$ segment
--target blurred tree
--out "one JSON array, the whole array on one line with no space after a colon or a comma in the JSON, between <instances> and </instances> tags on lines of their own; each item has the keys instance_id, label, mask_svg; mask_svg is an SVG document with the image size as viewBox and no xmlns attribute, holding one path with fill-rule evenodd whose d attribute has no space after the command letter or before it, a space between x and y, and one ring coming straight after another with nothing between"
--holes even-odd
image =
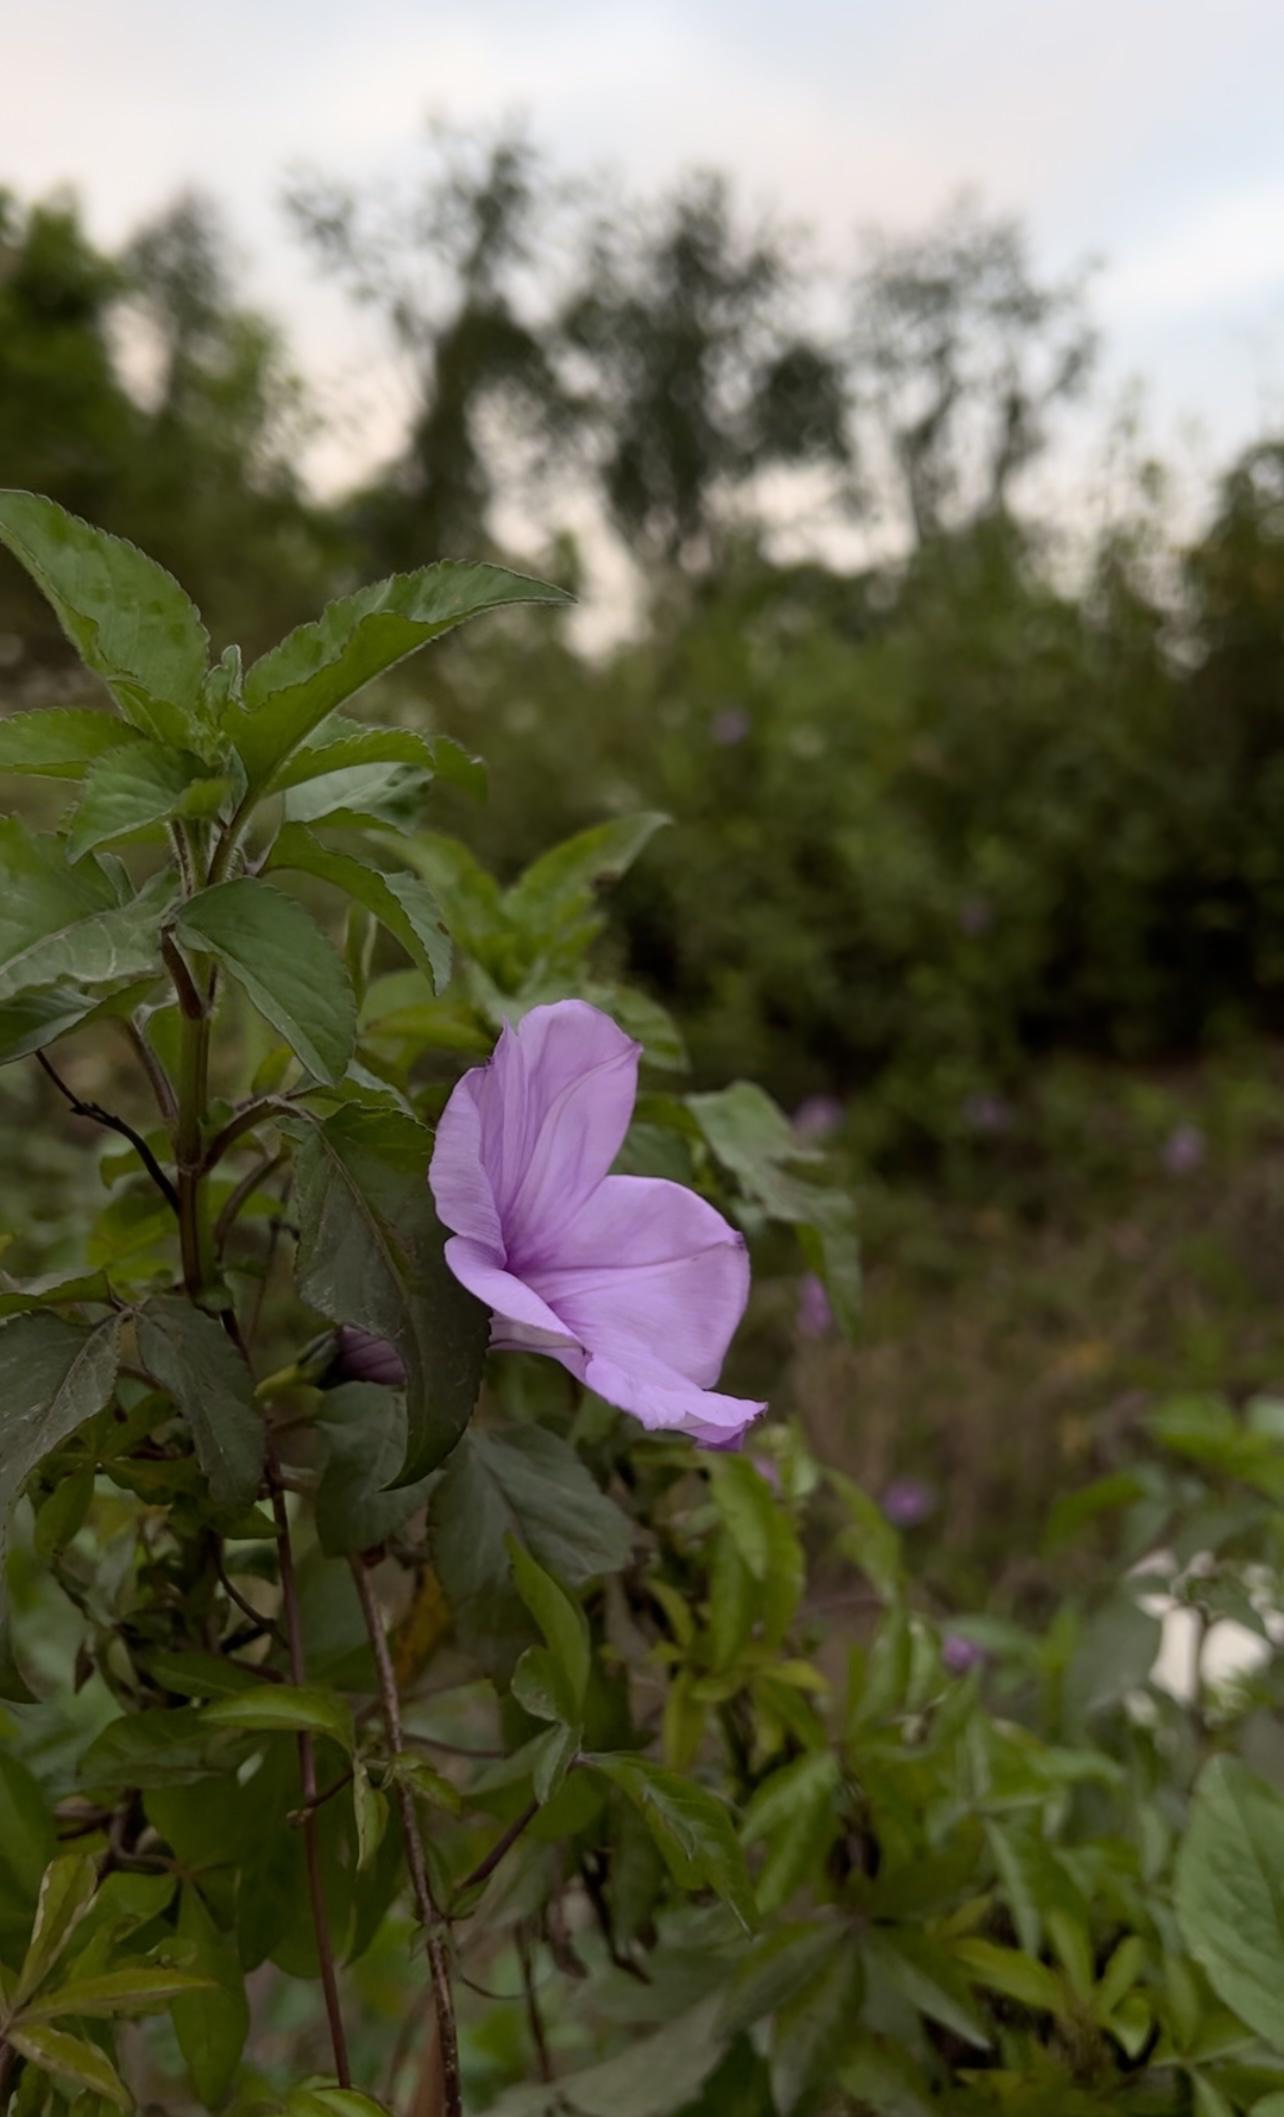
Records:
<instances>
[{"instance_id":1,"label":"blurred tree","mask_svg":"<svg viewBox=\"0 0 1284 2117\"><path fill-rule=\"evenodd\" d=\"M118 490L139 447L138 413L122 384L114 362L111 329L113 308L122 284L119 269L95 249L84 230L75 201L61 196L25 208L10 192L0 190L0 484L42 490L79 513L107 520L115 513ZM60 638L45 605L29 593L17 569L5 569L0 596L0 631L14 632L37 652Z\"/></svg>"},{"instance_id":2,"label":"blurred tree","mask_svg":"<svg viewBox=\"0 0 1284 2117\"><path fill-rule=\"evenodd\" d=\"M919 544L978 515L1006 508L1013 483L1047 445L1052 410L1085 387L1096 349L1095 334L1085 315L1083 276L1058 283L1039 282L1031 266L1022 229L1012 220L987 217L966 198L925 234L909 238L870 237L855 287L849 358L858 411L879 437L900 506Z\"/></svg>"},{"instance_id":3,"label":"blurred tree","mask_svg":"<svg viewBox=\"0 0 1284 2117\"><path fill-rule=\"evenodd\" d=\"M237 261L217 208L208 199L189 193L136 235L124 258L135 322L144 329L151 371L146 446L134 466L133 534L190 585L215 628L254 647L312 611L338 554L337 534L305 500L296 465L310 421L304 393L276 326L237 299Z\"/></svg>"},{"instance_id":4,"label":"blurred tree","mask_svg":"<svg viewBox=\"0 0 1284 2117\"><path fill-rule=\"evenodd\" d=\"M823 465L845 472L851 463L840 368L832 348L798 322L804 287L788 234L767 225L738 225L728 185L717 175L693 175L655 209L603 212L590 226L574 290L562 316L561 335L577 379L579 408L593 438L596 472L610 517L623 539L651 560L708 566L715 552L728 503L757 473L783 466Z\"/></svg>"},{"instance_id":5,"label":"blurred tree","mask_svg":"<svg viewBox=\"0 0 1284 2117\"><path fill-rule=\"evenodd\" d=\"M416 403L406 448L389 473L353 497L350 518L373 563L400 568L452 553L477 555L491 539L490 510L496 491L494 428L504 436L505 493L511 493L517 454L542 458L551 444L563 405L539 321L532 315L524 278L540 259L553 194L534 149L513 130L479 143L438 124L430 130L430 166L411 198L386 199L310 173L297 181L286 196L291 218L325 269L383 318L412 375Z\"/></svg>"}]
</instances>

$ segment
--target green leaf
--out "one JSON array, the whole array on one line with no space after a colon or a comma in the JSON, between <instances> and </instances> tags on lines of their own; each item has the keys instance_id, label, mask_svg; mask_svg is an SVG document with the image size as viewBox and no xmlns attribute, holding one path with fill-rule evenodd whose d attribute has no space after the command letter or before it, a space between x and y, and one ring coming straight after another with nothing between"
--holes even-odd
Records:
<instances>
[{"instance_id":1,"label":"green leaf","mask_svg":"<svg viewBox=\"0 0 1284 2117\"><path fill-rule=\"evenodd\" d=\"M661 1769L640 1756L594 1754L583 1761L621 1790L641 1813L675 1881L685 1890L711 1889L726 1902L747 1928L755 1924L755 1902L743 1856L728 1810L721 1801L691 1781Z\"/></svg>"},{"instance_id":2,"label":"green leaf","mask_svg":"<svg viewBox=\"0 0 1284 2117\"><path fill-rule=\"evenodd\" d=\"M353 1798L354 1820L359 1870L365 1870L370 1866L382 1840L388 1819L388 1806L384 1795L373 1787L367 1767L358 1759L353 1771Z\"/></svg>"},{"instance_id":3,"label":"green leaf","mask_svg":"<svg viewBox=\"0 0 1284 2117\"><path fill-rule=\"evenodd\" d=\"M565 1680L573 1712L565 1717L576 1717L582 1710L591 1672L591 1648L588 1622L582 1609L511 1533L505 1540L517 1590L538 1627L555 1662Z\"/></svg>"},{"instance_id":4,"label":"green leaf","mask_svg":"<svg viewBox=\"0 0 1284 2117\"><path fill-rule=\"evenodd\" d=\"M174 894L173 878L164 870L147 881L138 895L129 901L40 934L0 966L0 1004L14 1001L34 988L78 989L127 984L160 970L160 926ZM102 995L94 991L84 997L82 1012L87 1012Z\"/></svg>"},{"instance_id":5,"label":"green leaf","mask_svg":"<svg viewBox=\"0 0 1284 2117\"><path fill-rule=\"evenodd\" d=\"M391 1759L391 1776L396 1782L409 1786L416 1798L456 1816L462 1812L462 1798L454 1784L424 1760L413 1753L400 1752Z\"/></svg>"},{"instance_id":6,"label":"green leaf","mask_svg":"<svg viewBox=\"0 0 1284 2117\"><path fill-rule=\"evenodd\" d=\"M398 1113L348 1105L321 1123L306 1117L289 1124L297 1143L295 1199L301 1231L296 1268L302 1298L334 1322L351 1322L395 1343L406 1370L407 1456L399 1482L412 1485L448 1455L468 1422L479 1389L489 1331L487 1312L451 1275L444 1258L444 1236L426 1183L432 1141L423 1127Z\"/></svg>"},{"instance_id":7,"label":"green leaf","mask_svg":"<svg viewBox=\"0 0 1284 2117\"><path fill-rule=\"evenodd\" d=\"M307 2086L291 2090L282 2106L284 2117L387 2117L385 2106L360 2092L335 2086Z\"/></svg>"},{"instance_id":8,"label":"green leaf","mask_svg":"<svg viewBox=\"0 0 1284 2117\"><path fill-rule=\"evenodd\" d=\"M159 1712L133 1713L110 1722L91 1742L81 1758L78 1773L82 1785L95 1792L164 1788L206 1779L225 1768L228 1743L205 1725L202 1713L193 1707Z\"/></svg>"},{"instance_id":9,"label":"green leaf","mask_svg":"<svg viewBox=\"0 0 1284 2117\"><path fill-rule=\"evenodd\" d=\"M177 1930L187 1946L192 1971L215 1989L176 1995L171 2002L171 2014L177 2039L200 2102L213 2109L223 2102L234 2082L249 2027L249 2009L235 1937L218 1930L197 1889L189 1884L182 1889Z\"/></svg>"},{"instance_id":10,"label":"green leaf","mask_svg":"<svg viewBox=\"0 0 1284 2117\"><path fill-rule=\"evenodd\" d=\"M717 2033L717 2000L713 1996L626 2047L623 2051L585 2070L559 2077L556 2094L579 2117L671 2117L698 2093L721 2058L726 2043ZM513 2117L532 2108L530 2101L504 2097L496 2107L493 2117L504 2117L506 2104L513 2108ZM529 2098L531 2090L518 2090L516 2095Z\"/></svg>"},{"instance_id":11,"label":"green leaf","mask_svg":"<svg viewBox=\"0 0 1284 2117\"><path fill-rule=\"evenodd\" d=\"M506 924L500 885L461 841L442 833L420 832L402 848L433 892L449 932L458 945L485 961Z\"/></svg>"},{"instance_id":12,"label":"green leaf","mask_svg":"<svg viewBox=\"0 0 1284 2117\"><path fill-rule=\"evenodd\" d=\"M18 775L41 776L71 780L80 779L95 758L143 741L137 729L108 712L90 709L52 708L11 713L0 719L0 770Z\"/></svg>"},{"instance_id":13,"label":"green leaf","mask_svg":"<svg viewBox=\"0 0 1284 2117\"><path fill-rule=\"evenodd\" d=\"M236 979L260 1013L280 1032L308 1070L322 1081L338 1081L347 1069L355 1047L356 1005L344 965L303 908L271 886L252 877L241 877L204 891L183 904L175 924L181 940L197 951L208 951Z\"/></svg>"},{"instance_id":14,"label":"green leaf","mask_svg":"<svg viewBox=\"0 0 1284 2117\"><path fill-rule=\"evenodd\" d=\"M17 1954L21 1952L47 1865L55 1857L56 1843L53 1819L36 1780L22 1763L0 1746L0 1895L7 1909L11 1901L20 1914L24 1930Z\"/></svg>"},{"instance_id":15,"label":"green leaf","mask_svg":"<svg viewBox=\"0 0 1284 2117\"><path fill-rule=\"evenodd\" d=\"M633 816L618 818L582 831L536 859L504 896L504 909L518 924L538 934L553 930L589 909L596 886L621 878L655 835L672 820L659 812L644 812Z\"/></svg>"},{"instance_id":16,"label":"green leaf","mask_svg":"<svg viewBox=\"0 0 1284 2117\"><path fill-rule=\"evenodd\" d=\"M318 620L298 628L249 668L244 681L244 708L231 710L227 724L254 787L266 787L282 764L335 708L358 693L366 684L454 626L483 611L525 602L564 604L568 599L560 590L493 566L442 563L374 584L330 605Z\"/></svg>"},{"instance_id":17,"label":"green leaf","mask_svg":"<svg viewBox=\"0 0 1284 2117\"><path fill-rule=\"evenodd\" d=\"M108 1403L115 1388L118 1362L119 1319L114 1315L93 1329L85 1329L47 1312L19 1316L0 1327L0 1696L24 1696L23 1685L10 1666L6 1643L4 1579L4 1556L8 1522L15 1502L37 1464Z\"/></svg>"},{"instance_id":18,"label":"green leaf","mask_svg":"<svg viewBox=\"0 0 1284 2117\"><path fill-rule=\"evenodd\" d=\"M427 1479L392 1489L406 1459L406 1410L400 1394L376 1384L353 1382L325 1391L312 1425L328 1442L327 1459L316 1498L316 1528L321 1548L328 1556L346 1556L373 1548L394 1533L425 1505L428 1491Z\"/></svg>"},{"instance_id":19,"label":"green leaf","mask_svg":"<svg viewBox=\"0 0 1284 2117\"><path fill-rule=\"evenodd\" d=\"M835 1834L837 1802L841 1786L841 1768L834 1752L816 1749L772 1772L756 1789L746 1811L742 1839L747 1846L766 1838L769 1854L754 1883L755 1898L764 1916L780 1911L822 1858Z\"/></svg>"},{"instance_id":20,"label":"green leaf","mask_svg":"<svg viewBox=\"0 0 1284 2117\"><path fill-rule=\"evenodd\" d=\"M257 1495L264 1460L265 1440L263 1421L254 1401L249 1370L216 1319L179 1296L159 1295L146 1302L137 1314L138 1358L155 1383L170 1394L193 1432L197 1455L216 1504L242 1505Z\"/></svg>"},{"instance_id":21,"label":"green leaf","mask_svg":"<svg viewBox=\"0 0 1284 2117\"><path fill-rule=\"evenodd\" d=\"M916 2062L892 2039L860 2031L848 2041L838 2080L843 2089L861 2105L883 2117L942 2117L941 2106Z\"/></svg>"},{"instance_id":22,"label":"green leaf","mask_svg":"<svg viewBox=\"0 0 1284 2117\"><path fill-rule=\"evenodd\" d=\"M951 1953L972 1981L1033 2009L1060 2015L1067 2010L1067 1994L1057 1974L1038 1960L1019 1951L980 1939L967 1938L954 1942Z\"/></svg>"},{"instance_id":23,"label":"green leaf","mask_svg":"<svg viewBox=\"0 0 1284 2117\"><path fill-rule=\"evenodd\" d=\"M97 847L126 842L170 819L213 815L232 790L229 778L216 775L195 755L154 741L141 740L105 753L90 766L68 833L68 856L73 862Z\"/></svg>"},{"instance_id":24,"label":"green leaf","mask_svg":"<svg viewBox=\"0 0 1284 2117\"><path fill-rule=\"evenodd\" d=\"M228 1656L196 1650L178 1651L155 1649L141 1657L147 1673L155 1683L183 1697L205 1699L238 1695L268 1679Z\"/></svg>"},{"instance_id":25,"label":"green leaf","mask_svg":"<svg viewBox=\"0 0 1284 2117\"><path fill-rule=\"evenodd\" d=\"M72 1853L53 1859L42 1878L32 1936L12 1998L13 2011L21 2011L57 1961L92 1900L97 1882L97 1862L92 1856Z\"/></svg>"},{"instance_id":26,"label":"green leaf","mask_svg":"<svg viewBox=\"0 0 1284 2117\"><path fill-rule=\"evenodd\" d=\"M778 1926L757 1941L739 1965L723 1999L721 2022L729 2031L747 2031L788 2003L828 1961L840 1938L831 1921L821 1923ZM842 1944L849 1944L845 1931L841 1936Z\"/></svg>"},{"instance_id":27,"label":"green leaf","mask_svg":"<svg viewBox=\"0 0 1284 2117\"><path fill-rule=\"evenodd\" d=\"M209 642L197 610L171 576L129 543L94 528L44 498L19 491L0 492L0 539L35 580L87 667L106 684L126 718L147 733L180 746L190 741L197 722Z\"/></svg>"},{"instance_id":28,"label":"green leaf","mask_svg":"<svg viewBox=\"0 0 1284 2117\"><path fill-rule=\"evenodd\" d=\"M953 1958L928 1939L913 1932L889 1927L868 1931L861 1944L870 1981L885 1979L920 2011L978 2049L988 2049L992 2039ZM987 1981L974 1959L968 1957L968 1972L981 1982ZM1023 1962L1017 1951L996 1949L996 1954L1010 1954ZM1052 1972L1043 1972L1056 1988ZM964 1960L963 1947L954 1952Z\"/></svg>"},{"instance_id":29,"label":"green leaf","mask_svg":"<svg viewBox=\"0 0 1284 2117\"><path fill-rule=\"evenodd\" d=\"M273 790L279 792L325 777L376 764L399 765L432 775L437 765L438 744L415 732L399 728L368 727L337 715L318 730L314 739L298 749L273 777Z\"/></svg>"},{"instance_id":30,"label":"green leaf","mask_svg":"<svg viewBox=\"0 0 1284 2117\"><path fill-rule=\"evenodd\" d=\"M254 1733L272 1731L306 1733L330 1738L350 1754L356 1742L351 1711L339 1694L318 1687L271 1684L216 1700L204 1708L202 1717L206 1726L235 1729Z\"/></svg>"},{"instance_id":31,"label":"green leaf","mask_svg":"<svg viewBox=\"0 0 1284 2117\"><path fill-rule=\"evenodd\" d=\"M269 869L304 871L333 885L364 906L392 933L438 993L449 982L452 949L437 903L426 883L414 875L382 872L361 860L325 846L304 825L287 823L280 831L271 851Z\"/></svg>"},{"instance_id":32,"label":"green leaf","mask_svg":"<svg viewBox=\"0 0 1284 2117\"><path fill-rule=\"evenodd\" d=\"M1185 1944L1206 1972L1217 1995L1244 2022L1274 2048L1284 2050L1284 2016L1280 1996L1284 1989L1284 1798L1233 1758L1219 1757L1206 1766L1198 1782L1187 1830L1177 1856L1176 1908Z\"/></svg>"},{"instance_id":33,"label":"green leaf","mask_svg":"<svg viewBox=\"0 0 1284 2117\"><path fill-rule=\"evenodd\" d=\"M48 2025L19 2023L9 2030L9 2040L17 2051L38 2069L93 2094L123 2110L132 2108L132 2099L109 2060L95 2045Z\"/></svg>"},{"instance_id":34,"label":"green leaf","mask_svg":"<svg viewBox=\"0 0 1284 2117\"><path fill-rule=\"evenodd\" d=\"M142 2015L165 2010L174 1999L208 1993L215 1987L212 1978L189 1970L142 1962L95 1976L76 1979L37 1998L24 2011L24 2020L67 2018L110 2018Z\"/></svg>"},{"instance_id":35,"label":"green leaf","mask_svg":"<svg viewBox=\"0 0 1284 2117\"><path fill-rule=\"evenodd\" d=\"M862 1955L849 1932L835 1934L829 1955L806 1984L787 2001L776 2017L771 2052L771 2081L774 2104L781 2117L790 2117L807 2102L816 2089L830 2086L856 2028L863 1991Z\"/></svg>"},{"instance_id":36,"label":"green leaf","mask_svg":"<svg viewBox=\"0 0 1284 2117\"><path fill-rule=\"evenodd\" d=\"M429 1504L435 1563L463 1642L493 1670L509 1666L529 1634L513 1589L506 1539L513 1534L549 1572L573 1589L600 1575L618 1571L628 1562L634 1533L627 1517L603 1495L574 1451L554 1433L533 1426L470 1428L451 1456Z\"/></svg>"}]
</instances>

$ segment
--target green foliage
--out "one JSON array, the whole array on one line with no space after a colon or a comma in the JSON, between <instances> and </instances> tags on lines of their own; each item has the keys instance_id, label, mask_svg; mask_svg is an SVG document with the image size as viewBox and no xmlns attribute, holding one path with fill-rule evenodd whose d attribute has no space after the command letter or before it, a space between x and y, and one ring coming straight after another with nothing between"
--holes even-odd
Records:
<instances>
[{"instance_id":1,"label":"green foliage","mask_svg":"<svg viewBox=\"0 0 1284 2117\"><path fill-rule=\"evenodd\" d=\"M125 719L70 710L10 737L12 768L74 806L47 832L1 826L0 1000L10 1012L8 1057L112 1020L152 1100L137 1123L64 1086L72 1114L115 1135L88 1173L77 1254L0 1290L0 1510L13 1535L16 1656L0 1738L0 2082L15 2117L135 2107L341 2117L434 2096L440 2108L613 2117L772 2117L1253 2112L1284 2093L1279 2027L1281 1808L1271 1717L1279 1704L1280 1406L1193 1394L1168 1404L1087 1492L1062 1495L1029 1593L986 1582L970 1610L849 1475L822 1468L781 1410L731 1454L617 1416L550 1361L488 1354L488 1315L452 1276L427 1182L434 1127L453 1079L531 1006L565 994L597 1000L639 1036L648 1073L619 1166L701 1187L743 1226L761 1267L767 1331L801 1264L821 1272L848 1331L859 1291L852 1205L767 1092L745 1080L682 1092L682 1036L604 954L604 887L630 892L662 818L650 807L577 831L506 882L416 805L474 773L439 742L330 717L366 681L469 612L543 593L491 568L428 572L349 598L240 675L235 653L210 670L185 598L131 549L21 499L3 517ZM1253 1672L1176 1697L1156 1677L1156 1596L1208 1634L1231 1619L1260 1645ZM454 1985L463 2089L426 2032ZM415 2025L414 2081L392 2044L402 2018ZM387 969L383 928L410 961Z\"/></svg>"}]
</instances>

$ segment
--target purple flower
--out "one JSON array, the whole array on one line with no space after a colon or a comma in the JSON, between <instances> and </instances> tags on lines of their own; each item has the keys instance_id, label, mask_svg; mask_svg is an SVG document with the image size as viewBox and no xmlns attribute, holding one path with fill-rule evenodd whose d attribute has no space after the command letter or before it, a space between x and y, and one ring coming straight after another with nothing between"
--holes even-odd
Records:
<instances>
[{"instance_id":1,"label":"purple flower","mask_svg":"<svg viewBox=\"0 0 1284 2117\"><path fill-rule=\"evenodd\" d=\"M824 1139L836 1131L843 1123L844 1109L842 1104L834 1095L814 1094L801 1101L794 1113L792 1122L795 1135L800 1141L809 1142Z\"/></svg>"},{"instance_id":2,"label":"purple flower","mask_svg":"<svg viewBox=\"0 0 1284 2117\"><path fill-rule=\"evenodd\" d=\"M722 708L715 713L710 724L710 733L713 743L720 747L735 747L744 742L750 733L752 724L748 712L742 707L733 705Z\"/></svg>"},{"instance_id":3,"label":"purple flower","mask_svg":"<svg viewBox=\"0 0 1284 2117\"><path fill-rule=\"evenodd\" d=\"M931 1486L921 1480L909 1476L893 1479L882 1494L881 1503L882 1512L890 1524L898 1528L912 1528L918 1526L933 1513L936 1502L936 1496Z\"/></svg>"},{"instance_id":4,"label":"purple flower","mask_svg":"<svg viewBox=\"0 0 1284 2117\"><path fill-rule=\"evenodd\" d=\"M831 1303L824 1284L815 1273L806 1273L799 1282L796 1327L801 1336L812 1339L821 1339L829 1334L834 1324L834 1317Z\"/></svg>"},{"instance_id":5,"label":"purple flower","mask_svg":"<svg viewBox=\"0 0 1284 2117\"><path fill-rule=\"evenodd\" d=\"M985 1650L975 1642L958 1633L947 1633L942 1643L942 1662L947 1671L956 1675L967 1674L986 1660Z\"/></svg>"},{"instance_id":6,"label":"purple flower","mask_svg":"<svg viewBox=\"0 0 1284 2117\"><path fill-rule=\"evenodd\" d=\"M1183 1176L1194 1173L1203 1163L1205 1156L1205 1136L1199 1127L1189 1122L1182 1122L1175 1127L1164 1143L1161 1158L1165 1169L1170 1175Z\"/></svg>"},{"instance_id":7,"label":"purple flower","mask_svg":"<svg viewBox=\"0 0 1284 2117\"><path fill-rule=\"evenodd\" d=\"M405 1369L399 1353L389 1341L353 1325L343 1325L338 1330L334 1357L327 1379L336 1383L367 1382L395 1389L404 1387L406 1379Z\"/></svg>"},{"instance_id":8,"label":"purple flower","mask_svg":"<svg viewBox=\"0 0 1284 2117\"><path fill-rule=\"evenodd\" d=\"M491 1060L459 1080L439 1121L429 1179L440 1217L452 1233L444 1252L453 1275L493 1311L492 1346L547 1353L598 1394L652 1428L680 1429L707 1443L727 1442L766 1407L712 1390L747 1301L750 1271L744 1240L707 1201L683 1186L664 1179L609 1175L633 1113L640 1048L609 1017L582 1001L568 1000L533 1008L516 1028L506 1027Z\"/></svg>"}]
</instances>

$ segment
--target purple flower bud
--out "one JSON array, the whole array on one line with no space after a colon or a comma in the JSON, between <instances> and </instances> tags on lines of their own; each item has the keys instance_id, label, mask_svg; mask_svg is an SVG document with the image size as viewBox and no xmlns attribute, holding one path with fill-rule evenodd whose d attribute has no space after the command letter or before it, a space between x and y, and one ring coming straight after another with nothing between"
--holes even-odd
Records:
<instances>
[{"instance_id":1,"label":"purple flower bud","mask_svg":"<svg viewBox=\"0 0 1284 2117\"><path fill-rule=\"evenodd\" d=\"M942 1662L947 1671L956 1675L964 1675L984 1663L987 1657L984 1648L959 1633L947 1633L942 1643Z\"/></svg>"},{"instance_id":2,"label":"purple flower bud","mask_svg":"<svg viewBox=\"0 0 1284 2117\"><path fill-rule=\"evenodd\" d=\"M748 713L742 706L726 706L715 713L710 724L710 736L715 745L721 747L734 747L743 743L751 732L752 723Z\"/></svg>"},{"instance_id":3,"label":"purple flower bud","mask_svg":"<svg viewBox=\"0 0 1284 2117\"><path fill-rule=\"evenodd\" d=\"M801 1101L794 1113L792 1122L795 1135L800 1141L809 1143L827 1138L842 1126L845 1109L837 1097L826 1094L814 1094Z\"/></svg>"},{"instance_id":4,"label":"purple flower bud","mask_svg":"<svg viewBox=\"0 0 1284 2117\"><path fill-rule=\"evenodd\" d=\"M936 1510L936 1494L932 1487L920 1479L907 1476L893 1479L882 1494L881 1507L886 1519L897 1528L905 1529L917 1527Z\"/></svg>"},{"instance_id":5,"label":"purple flower bud","mask_svg":"<svg viewBox=\"0 0 1284 2117\"><path fill-rule=\"evenodd\" d=\"M813 1273L806 1273L799 1283L796 1322L797 1331L803 1337L815 1340L828 1336L834 1327L834 1315L828 1294L820 1278Z\"/></svg>"},{"instance_id":6,"label":"purple flower bud","mask_svg":"<svg viewBox=\"0 0 1284 2117\"><path fill-rule=\"evenodd\" d=\"M332 1383L365 1382L396 1389L404 1387L406 1380L404 1365L396 1349L390 1342L356 1326L342 1325L337 1332L334 1360L328 1378Z\"/></svg>"},{"instance_id":7,"label":"purple flower bud","mask_svg":"<svg viewBox=\"0 0 1284 2117\"><path fill-rule=\"evenodd\" d=\"M1162 1164L1166 1171L1173 1176L1184 1176L1194 1173L1202 1164L1205 1158L1206 1142L1204 1133L1196 1124L1183 1122L1177 1125L1168 1136L1161 1151Z\"/></svg>"}]
</instances>

